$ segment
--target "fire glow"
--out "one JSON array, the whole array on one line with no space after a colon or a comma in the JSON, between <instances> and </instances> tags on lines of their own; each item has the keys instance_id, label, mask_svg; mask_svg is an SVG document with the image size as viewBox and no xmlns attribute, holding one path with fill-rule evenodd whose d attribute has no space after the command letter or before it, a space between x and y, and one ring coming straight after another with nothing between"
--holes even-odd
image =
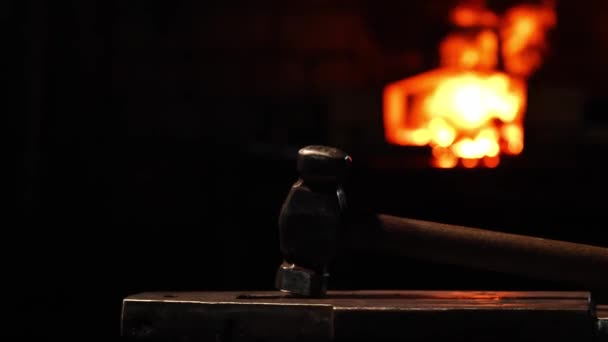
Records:
<instances>
[{"instance_id":1,"label":"fire glow","mask_svg":"<svg viewBox=\"0 0 608 342\"><path fill-rule=\"evenodd\" d=\"M385 138L390 144L417 146L431 146L434 167L451 168L460 165L469 168L478 166L495 167L500 163L500 154L517 155L523 151L524 145L523 117L526 109L527 78L540 67L546 46L546 32L557 24L553 3L547 1L538 5L521 5L513 7L500 16L480 5L460 5L451 12L450 21L458 28L458 32L448 35L440 44L440 68L389 84L384 88L384 114Z\"/></svg>"}]
</instances>

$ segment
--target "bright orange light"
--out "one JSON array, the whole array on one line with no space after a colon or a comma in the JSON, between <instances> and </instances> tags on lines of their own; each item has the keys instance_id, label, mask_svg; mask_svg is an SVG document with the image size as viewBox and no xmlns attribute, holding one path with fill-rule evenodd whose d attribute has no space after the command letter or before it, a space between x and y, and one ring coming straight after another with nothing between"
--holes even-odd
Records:
<instances>
[{"instance_id":1,"label":"bright orange light","mask_svg":"<svg viewBox=\"0 0 608 342\"><path fill-rule=\"evenodd\" d=\"M458 76L446 78L426 100L427 110L430 115L442 117L458 128L465 130L482 128L491 120L497 118L505 122L511 122L515 120L523 103L522 90L511 84L510 78L506 75L497 73L487 76L474 73L465 73Z\"/></svg>"},{"instance_id":2,"label":"bright orange light","mask_svg":"<svg viewBox=\"0 0 608 342\"><path fill-rule=\"evenodd\" d=\"M482 26L489 27L496 26L499 21L498 16L494 13L488 10L482 8L462 5L455 8L451 13L451 21L458 26L463 27L469 27Z\"/></svg>"},{"instance_id":3,"label":"bright orange light","mask_svg":"<svg viewBox=\"0 0 608 342\"><path fill-rule=\"evenodd\" d=\"M433 153L433 166L451 169L459 164L468 168L483 166L491 168L498 166L501 153L516 155L522 153L524 146L523 117L526 106L526 79L540 66L546 39L546 31L556 24L555 11L550 3L542 5L523 5L511 8L500 16L482 7L460 6L454 9L451 14L452 23L467 30L448 35L440 44L440 58L441 68L390 84L384 90L384 119L386 140L390 143L400 145L431 146ZM499 66L503 67L504 71L497 70ZM502 64L498 65L500 55Z\"/></svg>"},{"instance_id":4,"label":"bright orange light","mask_svg":"<svg viewBox=\"0 0 608 342\"><path fill-rule=\"evenodd\" d=\"M503 137L507 144L506 151L511 154L515 155L520 153L523 149L523 132L521 127L517 125L507 125L501 129Z\"/></svg>"},{"instance_id":5,"label":"bright orange light","mask_svg":"<svg viewBox=\"0 0 608 342\"><path fill-rule=\"evenodd\" d=\"M500 158L497 156L493 157L487 157L483 159L483 165L489 168L493 168L497 167L500 161Z\"/></svg>"},{"instance_id":6,"label":"bright orange light","mask_svg":"<svg viewBox=\"0 0 608 342\"><path fill-rule=\"evenodd\" d=\"M452 168L458 165L458 159L449 149L438 147L434 147L432 151L434 157L433 162L433 166L440 168Z\"/></svg>"},{"instance_id":7,"label":"bright orange light","mask_svg":"<svg viewBox=\"0 0 608 342\"><path fill-rule=\"evenodd\" d=\"M463 158L462 161L463 166L466 168L473 168L477 166L479 162L477 159L471 159Z\"/></svg>"},{"instance_id":8,"label":"bright orange light","mask_svg":"<svg viewBox=\"0 0 608 342\"><path fill-rule=\"evenodd\" d=\"M492 70L497 67L498 59L498 36L491 30L486 29L472 36L464 33L455 33L450 35L440 44L441 64L444 67L457 68L471 70L471 69L482 70Z\"/></svg>"},{"instance_id":9,"label":"bright orange light","mask_svg":"<svg viewBox=\"0 0 608 342\"><path fill-rule=\"evenodd\" d=\"M500 33L502 41L502 54L505 69L510 73L522 77L527 77L537 69L542 62L542 54L546 46L546 31L556 25L556 14L552 7L548 6L542 6L522 5L511 9L506 13L502 22Z\"/></svg>"}]
</instances>

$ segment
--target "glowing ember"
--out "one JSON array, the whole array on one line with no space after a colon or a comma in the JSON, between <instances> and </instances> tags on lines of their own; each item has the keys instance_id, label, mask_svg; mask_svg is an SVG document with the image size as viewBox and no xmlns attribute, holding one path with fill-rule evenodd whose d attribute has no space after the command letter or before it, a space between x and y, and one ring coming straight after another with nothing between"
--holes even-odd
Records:
<instances>
[{"instance_id":1,"label":"glowing ember","mask_svg":"<svg viewBox=\"0 0 608 342\"><path fill-rule=\"evenodd\" d=\"M482 7L459 6L451 14L452 23L466 30L448 35L440 45L441 68L390 84L384 89L384 115L386 139L391 143L400 145L431 146L433 150L433 166L451 169L459 164L468 168L480 166L497 167L502 153L514 155L520 154L524 148L523 117L526 105L526 79L541 65L546 38L546 31L557 23L552 4L547 3L541 6L523 5L512 8L501 17ZM500 60L503 71L498 71Z\"/></svg>"}]
</instances>

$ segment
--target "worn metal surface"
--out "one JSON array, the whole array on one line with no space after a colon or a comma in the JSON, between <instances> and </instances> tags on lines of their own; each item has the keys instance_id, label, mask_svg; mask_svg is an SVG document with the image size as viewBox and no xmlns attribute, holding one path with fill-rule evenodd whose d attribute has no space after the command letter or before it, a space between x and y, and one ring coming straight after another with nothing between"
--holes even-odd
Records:
<instances>
[{"instance_id":1,"label":"worn metal surface","mask_svg":"<svg viewBox=\"0 0 608 342\"><path fill-rule=\"evenodd\" d=\"M324 299L296 298L277 292L247 292L143 293L126 298L123 303L122 324L123 336L139 340L188 341L268 341L427 341L431 340L460 341L595 341L599 324L589 303L589 295L584 292L466 292L444 291L383 291L331 292Z\"/></svg>"},{"instance_id":2,"label":"worn metal surface","mask_svg":"<svg viewBox=\"0 0 608 342\"><path fill-rule=\"evenodd\" d=\"M276 287L283 292L309 297L318 297L326 294L329 275L328 271L307 269L291 263L283 262L277 271L275 281Z\"/></svg>"}]
</instances>

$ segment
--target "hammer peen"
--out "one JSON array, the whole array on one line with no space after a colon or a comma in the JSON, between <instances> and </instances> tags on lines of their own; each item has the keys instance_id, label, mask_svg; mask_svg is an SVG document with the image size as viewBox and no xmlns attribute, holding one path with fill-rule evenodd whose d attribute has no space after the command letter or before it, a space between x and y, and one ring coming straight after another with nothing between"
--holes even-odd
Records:
<instances>
[{"instance_id":1,"label":"hammer peen","mask_svg":"<svg viewBox=\"0 0 608 342\"><path fill-rule=\"evenodd\" d=\"M279 220L280 247L284 260L277 271L276 286L279 290L296 295L311 297L322 297L326 294L329 275L329 264L333 261L339 247L379 250L416 259L525 276L582 286L585 290L598 291L608 291L608 248L506 233L399 217L349 209L343 184L352 160L348 154L338 149L324 146L309 146L298 150L297 167L300 177L292 187L281 209Z\"/></svg>"}]
</instances>

